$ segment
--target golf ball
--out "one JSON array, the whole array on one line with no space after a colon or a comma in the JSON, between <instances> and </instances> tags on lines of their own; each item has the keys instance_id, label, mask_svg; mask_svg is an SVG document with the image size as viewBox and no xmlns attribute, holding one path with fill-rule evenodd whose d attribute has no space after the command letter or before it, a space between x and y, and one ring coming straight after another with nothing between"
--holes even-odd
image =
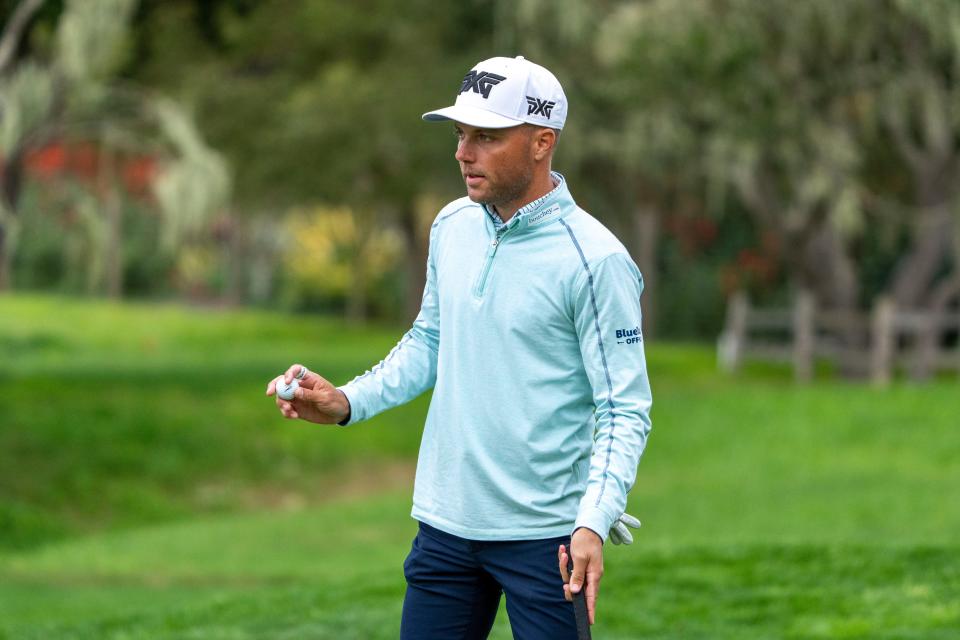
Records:
<instances>
[{"instance_id":1,"label":"golf ball","mask_svg":"<svg viewBox=\"0 0 960 640\"><path fill-rule=\"evenodd\" d=\"M286 384L284 380L277 381L276 389L277 395L284 400L293 400L295 392L299 387L297 380L292 380L290 384Z\"/></svg>"}]
</instances>

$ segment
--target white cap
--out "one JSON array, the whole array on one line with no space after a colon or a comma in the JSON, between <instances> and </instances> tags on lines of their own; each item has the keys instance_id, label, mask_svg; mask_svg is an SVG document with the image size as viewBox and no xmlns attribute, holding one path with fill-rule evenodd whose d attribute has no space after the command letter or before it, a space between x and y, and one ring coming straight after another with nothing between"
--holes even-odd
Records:
<instances>
[{"instance_id":1,"label":"white cap","mask_svg":"<svg viewBox=\"0 0 960 640\"><path fill-rule=\"evenodd\" d=\"M475 127L492 129L512 127L524 123L528 123L562 130L567 114L567 101L559 81L548 69L524 59L521 55L515 58L495 57L479 63L465 76L454 105L423 114L422 118L427 121L441 121L452 120Z\"/></svg>"}]
</instances>

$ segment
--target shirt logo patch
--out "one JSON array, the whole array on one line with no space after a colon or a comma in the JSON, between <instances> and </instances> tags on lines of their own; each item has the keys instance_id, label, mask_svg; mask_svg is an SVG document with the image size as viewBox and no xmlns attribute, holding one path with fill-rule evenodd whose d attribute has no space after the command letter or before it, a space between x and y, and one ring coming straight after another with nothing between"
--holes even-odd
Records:
<instances>
[{"instance_id":1,"label":"shirt logo patch","mask_svg":"<svg viewBox=\"0 0 960 640\"><path fill-rule=\"evenodd\" d=\"M560 209L560 204L555 204L537 213L530 218L528 222L528 227L544 221L550 216L555 213L559 213Z\"/></svg>"},{"instance_id":2,"label":"shirt logo patch","mask_svg":"<svg viewBox=\"0 0 960 640\"><path fill-rule=\"evenodd\" d=\"M636 344L642 342L643 339L641 330L639 326L629 329L617 329L616 332L617 344Z\"/></svg>"}]
</instances>

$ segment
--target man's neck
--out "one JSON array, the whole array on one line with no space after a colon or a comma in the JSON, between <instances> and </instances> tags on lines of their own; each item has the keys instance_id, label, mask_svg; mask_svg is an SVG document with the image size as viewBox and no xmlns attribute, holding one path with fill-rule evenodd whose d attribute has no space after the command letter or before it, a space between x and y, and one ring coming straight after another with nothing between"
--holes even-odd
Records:
<instances>
[{"instance_id":1,"label":"man's neck","mask_svg":"<svg viewBox=\"0 0 960 640\"><path fill-rule=\"evenodd\" d=\"M524 195L509 203L504 203L497 205L492 205L497 214L504 223L508 222L516 213L521 207L542 197L554 189L557 186L552 175L550 171L531 182L530 186Z\"/></svg>"}]
</instances>

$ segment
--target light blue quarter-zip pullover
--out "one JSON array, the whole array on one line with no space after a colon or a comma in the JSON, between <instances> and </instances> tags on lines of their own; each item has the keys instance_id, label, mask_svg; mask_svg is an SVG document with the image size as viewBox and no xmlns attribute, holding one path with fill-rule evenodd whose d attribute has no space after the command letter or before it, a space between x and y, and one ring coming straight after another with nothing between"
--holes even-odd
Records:
<instances>
[{"instance_id":1,"label":"light blue quarter-zip pullover","mask_svg":"<svg viewBox=\"0 0 960 640\"><path fill-rule=\"evenodd\" d=\"M341 388L351 404L351 425L434 389L422 438L414 489L412 517L449 533L473 540L510 540L560 537L584 525L605 539L611 526L623 511L651 425L649 415L652 400L646 369L641 323L642 276L623 245L602 224L575 204L561 175L554 173L555 190L522 208L499 229L487 209L465 197L448 204L440 212L431 228L426 282L421 310L414 324L382 362Z\"/></svg>"}]
</instances>

